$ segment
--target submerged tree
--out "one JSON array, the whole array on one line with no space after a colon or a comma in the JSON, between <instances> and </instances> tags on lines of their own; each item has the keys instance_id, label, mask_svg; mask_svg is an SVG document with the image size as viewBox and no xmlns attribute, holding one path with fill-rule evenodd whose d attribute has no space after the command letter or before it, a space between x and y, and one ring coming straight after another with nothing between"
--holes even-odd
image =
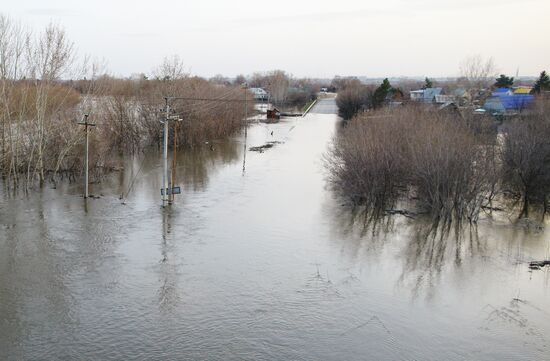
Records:
<instances>
[{"instance_id":1,"label":"submerged tree","mask_svg":"<svg viewBox=\"0 0 550 361\"><path fill-rule=\"evenodd\" d=\"M407 201L413 196L416 210L429 215L441 225L449 225L451 221L468 220L475 223L481 210L493 197L497 175L494 154L486 145L486 134L477 133L465 122L459 122L456 115L434 111L424 108L409 107L394 109L387 108L374 113L365 113L359 116L336 137L333 145L326 158L330 181L335 190L350 201L353 206L363 206L374 214L385 214L401 201Z\"/></svg>"},{"instance_id":2,"label":"submerged tree","mask_svg":"<svg viewBox=\"0 0 550 361\"><path fill-rule=\"evenodd\" d=\"M506 129L502 153L503 183L506 187L506 191L522 202L522 206L520 216L528 216L529 207L535 205L543 206L544 213L546 210L547 197L550 193L550 119L547 106L543 104L542 108L527 116L513 120L508 124Z\"/></svg>"}]
</instances>

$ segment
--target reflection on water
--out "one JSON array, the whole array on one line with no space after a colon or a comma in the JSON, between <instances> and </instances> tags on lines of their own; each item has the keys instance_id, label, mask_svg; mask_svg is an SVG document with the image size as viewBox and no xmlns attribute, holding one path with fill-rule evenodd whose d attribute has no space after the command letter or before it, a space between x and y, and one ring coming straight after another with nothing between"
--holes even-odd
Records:
<instances>
[{"instance_id":1,"label":"reflection on water","mask_svg":"<svg viewBox=\"0 0 550 361\"><path fill-rule=\"evenodd\" d=\"M429 223L399 215L369 220L341 205L326 186L321 158L338 124L333 114L311 114L304 118L283 120L278 124L258 124L250 127L247 142L252 147L280 141L279 145L260 152L243 152L243 138L178 152L178 182L184 190L171 208L160 208L161 169L158 153L129 159L123 170L92 186L92 192L102 197L83 201L80 184L59 184L57 188L10 196L1 192L0 221L0 359L82 359L309 360L429 360L500 359L526 360L549 359L550 317L549 269L530 271L526 262L550 257L547 229L514 226L493 220L482 221L476 228L464 227L461 232L437 233ZM118 199L134 183L124 202ZM246 153L246 171L243 175L243 161ZM320 108L331 110L329 102Z\"/></svg>"},{"instance_id":2,"label":"reflection on water","mask_svg":"<svg viewBox=\"0 0 550 361\"><path fill-rule=\"evenodd\" d=\"M160 286L158 291L159 297L159 304L161 309L168 311L175 307L179 304L180 298L177 285L178 281L177 261L178 257L176 253L178 251L174 246L174 241L171 234L171 219L173 216L173 210L170 208L162 212L162 227L161 258L159 261L159 282Z\"/></svg>"}]
</instances>

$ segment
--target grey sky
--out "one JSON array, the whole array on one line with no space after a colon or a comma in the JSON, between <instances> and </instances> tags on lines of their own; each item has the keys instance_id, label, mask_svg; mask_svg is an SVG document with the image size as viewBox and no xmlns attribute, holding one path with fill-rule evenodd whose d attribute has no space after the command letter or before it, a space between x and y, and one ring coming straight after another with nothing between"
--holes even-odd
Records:
<instances>
[{"instance_id":1,"label":"grey sky","mask_svg":"<svg viewBox=\"0 0 550 361\"><path fill-rule=\"evenodd\" d=\"M521 75L535 75L544 69L550 70L549 22L550 0L384 0L380 1L362 0L273 1L169 0L100 0L83 2L72 0L2 0L0 11L36 30L52 21L64 26L80 53L106 59L110 71L119 75L150 71L167 55L178 54L195 75L210 76L220 73L229 76L273 69L283 69L297 76L330 77L334 75L399 76L452 76L457 74L459 61L469 55L493 56L500 71L514 75L518 67Z\"/></svg>"}]
</instances>

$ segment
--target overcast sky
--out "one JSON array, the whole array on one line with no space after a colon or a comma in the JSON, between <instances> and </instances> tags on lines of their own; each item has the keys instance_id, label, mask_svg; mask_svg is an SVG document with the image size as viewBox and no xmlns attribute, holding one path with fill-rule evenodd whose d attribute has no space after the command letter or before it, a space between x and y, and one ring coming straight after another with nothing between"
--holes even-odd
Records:
<instances>
[{"instance_id":1,"label":"overcast sky","mask_svg":"<svg viewBox=\"0 0 550 361\"><path fill-rule=\"evenodd\" d=\"M335 75L396 76L457 76L460 60L469 55L493 56L500 71L514 76L519 66L519 75L536 75L543 69L550 70L550 0L314 0L241 1L197 0L95 0L86 2L73 0L1 0L0 11L36 30L53 21L63 26L81 54L105 59L112 74L124 76L139 72L150 72L166 56L178 54L194 75L211 76L219 73L228 76L282 68L296 76L331 77Z\"/></svg>"}]
</instances>

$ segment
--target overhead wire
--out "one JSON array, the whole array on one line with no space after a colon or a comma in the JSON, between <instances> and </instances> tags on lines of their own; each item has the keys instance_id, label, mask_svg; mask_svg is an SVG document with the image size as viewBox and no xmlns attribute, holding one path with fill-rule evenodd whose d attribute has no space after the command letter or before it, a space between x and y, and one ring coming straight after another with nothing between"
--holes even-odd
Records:
<instances>
[{"instance_id":1,"label":"overhead wire","mask_svg":"<svg viewBox=\"0 0 550 361\"><path fill-rule=\"evenodd\" d=\"M235 91L235 89L232 89L217 97L213 98L189 97L167 97L168 100L189 101L197 102L195 103L185 105L188 109L184 111L195 113L201 113L212 110L221 106L228 105L222 103L239 102L239 103L244 102L247 100L235 99L227 99L232 95L239 95ZM132 177L127 190L121 194L121 199L123 203L133 189L136 180L141 173L146 157L145 155L141 161L137 172ZM94 125L103 126L111 126L112 123L95 122ZM213 103L206 107L202 102ZM154 104L158 106L158 103Z\"/></svg>"}]
</instances>

